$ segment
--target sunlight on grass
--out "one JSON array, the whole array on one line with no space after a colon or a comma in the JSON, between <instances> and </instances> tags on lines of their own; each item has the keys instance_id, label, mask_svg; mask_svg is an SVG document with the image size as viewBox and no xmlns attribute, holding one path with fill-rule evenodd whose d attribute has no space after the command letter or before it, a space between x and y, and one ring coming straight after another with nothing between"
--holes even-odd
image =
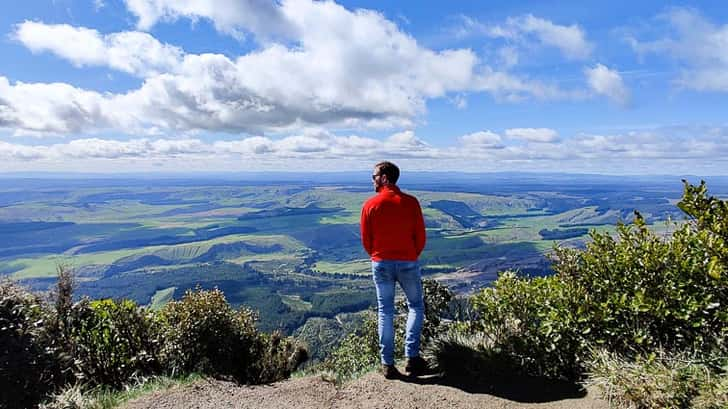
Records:
<instances>
[{"instance_id":1,"label":"sunlight on grass","mask_svg":"<svg viewBox=\"0 0 728 409\"><path fill-rule=\"evenodd\" d=\"M317 262L313 265L313 269L325 273L361 274L362 275L366 275L371 273L371 262L368 260L353 260L355 261L337 263L333 262L321 261Z\"/></svg>"}]
</instances>

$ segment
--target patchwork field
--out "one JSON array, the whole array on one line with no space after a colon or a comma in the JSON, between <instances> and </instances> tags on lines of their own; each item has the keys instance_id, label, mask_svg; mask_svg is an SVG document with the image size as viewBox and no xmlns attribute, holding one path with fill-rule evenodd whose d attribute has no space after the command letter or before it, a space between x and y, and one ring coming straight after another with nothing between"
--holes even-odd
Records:
<instances>
[{"instance_id":1,"label":"patchwork field","mask_svg":"<svg viewBox=\"0 0 728 409\"><path fill-rule=\"evenodd\" d=\"M292 332L311 318L332 319L338 314L354 312L371 307L374 300L369 261L360 244L358 223L361 204L373 194L366 173L349 178L307 178L288 175L282 180L86 180L0 179L0 275L44 291L52 286L58 264L74 268L79 283L76 296L128 298L157 309L192 288L222 288L233 305L250 305L261 311L261 327ZM670 230L665 219L681 220L681 213L675 204L683 189L678 179L652 181L647 190L643 181L581 177L550 178L544 182L520 181L518 175L485 175L482 181L471 176L445 175L447 180L417 174L400 186L420 199L426 221L428 242L421 259L424 274L434 277L465 293L489 284L504 269L520 269L524 274L539 275L551 273L545 255L557 245L583 246L590 230L612 231L617 221L630 221L634 210L638 210L660 231ZM711 185L725 194L726 182Z\"/></svg>"}]
</instances>

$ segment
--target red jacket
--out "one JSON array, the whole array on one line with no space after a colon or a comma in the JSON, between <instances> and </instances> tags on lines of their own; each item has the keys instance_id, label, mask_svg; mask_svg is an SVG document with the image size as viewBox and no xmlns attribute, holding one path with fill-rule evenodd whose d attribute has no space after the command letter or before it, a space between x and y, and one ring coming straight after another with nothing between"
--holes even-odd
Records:
<instances>
[{"instance_id":1,"label":"red jacket","mask_svg":"<svg viewBox=\"0 0 728 409\"><path fill-rule=\"evenodd\" d=\"M425 246L426 236L423 215L418 201L415 197L401 192L398 187L391 185L382 186L377 195L373 196L364 203L361 214L361 238L363 246L373 261L391 260L408 261L416 261Z\"/></svg>"}]
</instances>

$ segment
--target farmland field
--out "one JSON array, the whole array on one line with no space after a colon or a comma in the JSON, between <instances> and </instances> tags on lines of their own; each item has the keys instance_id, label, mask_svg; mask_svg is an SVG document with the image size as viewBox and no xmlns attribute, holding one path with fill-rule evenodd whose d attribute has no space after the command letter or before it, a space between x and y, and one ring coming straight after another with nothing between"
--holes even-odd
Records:
<instances>
[{"instance_id":1,"label":"farmland field","mask_svg":"<svg viewBox=\"0 0 728 409\"><path fill-rule=\"evenodd\" d=\"M0 275L45 292L53 286L58 264L73 268L78 279L76 297L125 298L156 308L194 288L221 288L233 305L250 305L260 311L262 328L293 332L311 318L325 320L371 307L374 300L368 257L360 245L358 220L362 202L372 195L367 173L339 176L330 180L320 175L311 178L290 174L275 175L265 180L228 177L222 180L190 179L0 179ZM400 182L401 187L419 198L427 226L427 245L421 259L424 275L445 282L458 292L470 292L493 281L499 271L512 268L533 276L551 273L546 255L557 245L584 246L590 230L613 231L616 221L630 221L634 210L639 210L658 231L670 230L665 219L681 220L682 215L675 205L683 188L678 178L655 179L646 184L640 180L561 176L542 181L506 174L483 175L482 179L455 174L440 178L426 174L416 174ZM720 178L709 186L725 196L727 183Z\"/></svg>"}]
</instances>

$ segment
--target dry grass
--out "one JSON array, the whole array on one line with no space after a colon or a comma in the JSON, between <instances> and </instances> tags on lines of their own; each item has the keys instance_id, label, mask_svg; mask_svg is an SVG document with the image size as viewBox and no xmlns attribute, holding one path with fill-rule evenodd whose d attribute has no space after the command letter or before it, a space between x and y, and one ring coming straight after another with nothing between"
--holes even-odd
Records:
<instances>
[{"instance_id":1,"label":"dry grass","mask_svg":"<svg viewBox=\"0 0 728 409\"><path fill-rule=\"evenodd\" d=\"M679 408L720 409L728 408L728 377L725 371L716 371L687 353L672 355L663 352L651 357L632 360L604 351L597 351L590 365L589 384L598 387L614 408L637 408L642 409Z\"/></svg>"}]
</instances>

